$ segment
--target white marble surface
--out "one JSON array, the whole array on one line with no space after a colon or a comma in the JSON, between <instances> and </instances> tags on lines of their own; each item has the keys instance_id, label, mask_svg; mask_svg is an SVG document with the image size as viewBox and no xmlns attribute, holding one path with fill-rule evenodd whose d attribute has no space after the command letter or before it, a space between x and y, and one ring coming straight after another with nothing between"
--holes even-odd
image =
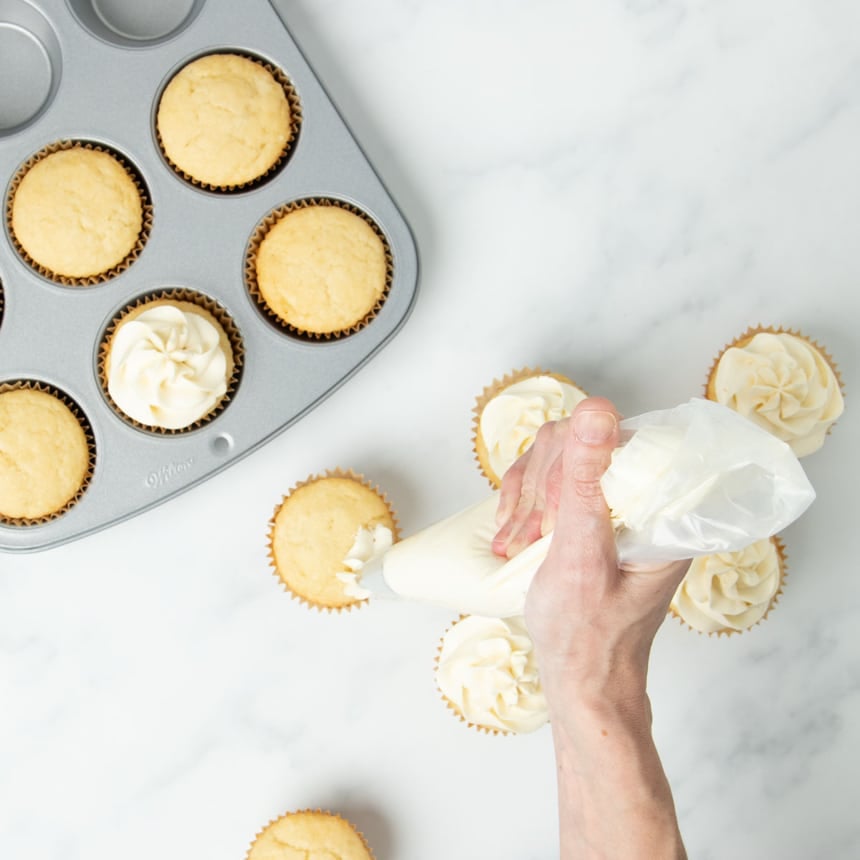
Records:
<instances>
[{"instance_id":1,"label":"white marble surface","mask_svg":"<svg viewBox=\"0 0 860 860\"><path fill-rule=\"evenodd\" d=\"M602 3L379 0L282 0L293 30L414 228L422 257L422 289L414 314L397 338L350 382L288 432L212 481L132 521L50 552L0 557L0 857L4 860L239 860L258 827L284 810L320 806L341 811L365 831L380 860L530 860L557 856L553 759L548 729L522 738L491 738L466 729L447 713L434 690L431 668L436 642L452 618L433 608L381 602L339 617L311 613L280 591L266 564L266 524L274 504L295 481L337 464L358 469L386 488L408 532L485 494L469 445L473 397L495 376L528 363L567 373L591 391L613 397L626 414L675 404L699 392L712 358L724 342L757 322L798 327L827 345L844 371L849 409L822 451L804 461L820 499L785 535L791 571L783 599L765 623L743 636L709 640L668 622L657 637L650 678L656 730L691 857L728 859L860 857L856 777L860 747L860 581L857 576L858 380L860 177L860 7L852 0L608 0Z\"/></svg>"}]
</instances>

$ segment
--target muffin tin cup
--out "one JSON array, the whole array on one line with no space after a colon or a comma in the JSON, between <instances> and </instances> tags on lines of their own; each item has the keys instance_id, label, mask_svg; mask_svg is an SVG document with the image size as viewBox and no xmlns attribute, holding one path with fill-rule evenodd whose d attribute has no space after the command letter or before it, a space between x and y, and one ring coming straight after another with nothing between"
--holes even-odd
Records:
<instances>
[{"instance_id":1,"label":"muffin tin cup","mask_svg":"<svg viewBox=\"0 0 860 860\"><path fill-rule=\"evenodd\" d=\"M96 33L82 21L75 0L37 0L39 9L57 35L62 63L63 99L55 99L39 117L10 134L0 134L0 186L6 189L19 167L35 154L56 141L85 140L121 154L139 171L149 193L155 216L143 253L129 267L109 280L80 290L47 279L19 256L6 226L0 233L0 275L6 304L0 324L0 379L35 379L67 393L89 419L98 455L86 493L69 511L51 521L26 528L0 523L0 551L31 551L60 545L141 513L205 481L284 431L348 381L400 331L412 308L418 293L418 254L409 226L283 23L284 2L216 0L200 2L170 35L126 43ZM105 397L98 370L99 350L106 330L121 309L172 284L206 296L227 309L243 340L243 374L226 407L214 418L187 432L169 434L146 432L120 419ZM284 166L264 182L240 193L216 194L181 180L164 160L157 143L155 113L159 94L172 72L197 57L212 52L251 54L287 74L302 105L301 128ZM391 290L373 317L348 336L318 340L285 333L265 316L245 285L245 266L249 239L265 217L290 201L331 199L364 212L384 235L391 259Z\"/></svg>"},{"instance_id":2,"label":"muffin tin cup","mask_svg":"<svg viewBox=\"0 0 860 860\"><path fill-rule=\"evenodd\" d=\"M127 424L141 431L161 435L172 435L190 432L199 429L222 413L228 406L241 377L244 355L244 349L241 333L227 310L215 300L201 293L181 288L174 288L157 291L140 297L117 313L106 329L99 345L97 372L103 395L118 417ZM108 391L107 364L111 341L118 328L129 314L148 304L159 301L184 303L197 306L211 315L224 331L232 351L232 370L228 379L226 392L210 412L183 428L169 428L141 423L124 412L115 402Z\"/></svg>"},{"instance_id":3,"label":"muffin tin cup","mask_svg":"<svg viewBox=\"0 0 860 860\"><path fill-rule=\"evenodd\" d=\"M180 68L176 69L165 82L165 86L159 94L156 115L164 90L170 82L183 68L196 60L214 53L235 55L253 61L269 72L282 88L290 108L290 134L280 155L264 173L247 182L230 185L215 185L200 180L187 173L171 160L165 148L156 123L155 130L156 139L161 155L173 171L184 181L198 188L218 194L230 194L252 190L268 181L285 166L293 150L301 128L302 111L300 99L288 76L278 67L248 52L232 51L218 51L205 53L191 59Z\"/></svg>"},{"instance_id":4,"label":"muffin tin cup","mask_svg":"<svg viewBox=\"0 0 860 860\"><path fill-rule=\"evenodd\" d=\"M298 199L271 211L257 227L248 244L245 261L245 282L249 293L267 320L278 329L294 337L312 342L336 340L347 337L362 330L375 318L382 308L391 290L394 275L392 254L386 236L373 219L360 208L347 202L329 197ZM346 328L329 332L311 332L295 326L284 320L271 309L261 293L256 274L256 257L261 244L270 230L286 215L298 209L312 206L331 206L343 209L361 218L370 226L382 242L386 261L385 285L380 296L368 313L353 325Z\"/></svg>"},{"instance_id":5,"label":"muffin tin cup","mask_svg":"<svg viewBox=\"0 0 860 860\"><path fill-rule=\"evenodd\" d=\"M31 379L0 381L0 395L10 391L29 390L45 393L54 397L66 406L78 422L84 433L88 450L88 467L80 486L73 496L63 505L51 513L38 517L11 517L0 513L0 526L9 526L17 528L27 528L48 523L61 517L74 507L83 497L92 479L96 461L96 441L89 420L77 403L62 390L51 385Z\"/></svg>"},{"instance_id":6,"label":"muffin tin cup","mask_svg":"<svg viewBox=\"0 0 860 860\"><path fill-rule=\"evenodd\" d=\"M107 282L123 273L138 259L152 230L153 218L153 208L148 190L139 172L122 154L111 148L92 141L82 140L63 140L48 145L36 153L21 166L10 182L6 197L5 215L7 232L13 245L23 261L43 277L62 286L73 287L91 286ZM136 242L121 262L99 273L83 277L73 277L53 272L32 258L18 240L13 227L13 206L15 194L27 173L37 164L49 155L76 148L82 148L110 155L121 165L133 182L140 196L142 212L141 228Z\"/></svg>"}]
</instances>

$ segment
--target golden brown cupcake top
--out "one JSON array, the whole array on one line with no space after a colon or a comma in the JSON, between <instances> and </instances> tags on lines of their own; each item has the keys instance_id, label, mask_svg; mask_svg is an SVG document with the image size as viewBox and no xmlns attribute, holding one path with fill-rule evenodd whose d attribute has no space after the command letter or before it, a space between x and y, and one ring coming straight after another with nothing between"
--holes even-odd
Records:
<instances>
[{"instance_id":1,"label":"golden brown cupcake top","mask_svg":"<svg viewBox=\"0 0 860 860\"><path fill-rule=\"evenodd\" d=\"M209 186L227 188L252 182L267 172L282 156L292 136L290 106L283 87L263 65L245 57L229 54L211 54L193 61L181 69L164 89L157 112L157 129L165 155L183 174Z\"/></svg>"},{"instance_id":2,"label":"golden brown cupcake top","mask_svg":"<svg viewBox=\"0 0 860 860\"><path fill-rule=\"evenodd\" d=\"M143 208L138 186L123 166L112 154L78 145L47 154L27 170L14 193L11 204L11 227L15 238L27 255L39 266L58 276L83 278L101 274L122 263L136 246L143 224Z\"/></svg>"},{"instance_id":3,"label":"golden brown cupcake top","mask_svg":"<svg viewBox=\"0 0 860 860\"><path fill-rule=\"evenodd\" d=\"M334 205L312 205L293 209L279 219L266 234L257 251L254 264L261 297L276 316L299 331L315 334L330 334L345 331L363 320L379 302L386 288L387 266L385 247L381 238L364 218L342 207Z\"/></svg>"},{"instance_id":4,"label":"golden brown cupcake top","mask_svg":"<svg viewBox=\"0 0 860 860\"><path fill-rule=\"evenodd\" d=\"M362 835L347 820L329 812L307 810L287 814L269 824L256 838L246 856L246 860L375 860Z\"/></svg>"},{"instance_id":5,"label":"golden brown cupcake top","mask_svg":"<svg viewBox=\"0 0 860 860\"><path fill-rule=\"evenodd\" d=\"M347 562L363 530L371 533L378 528L388 531L388 541L395 539L397 529L394 517L384 497L359 477L336 474L311 479L297 487L284 499L273 518L270 535L272 561L278 575L289 591L309 605L339 610L362 601L347 594L341 576L349 572Z\"/></svg>"},{"instance_id":6,"label":"golden brown cupcake top","mask_svg":"<svg viewBox=\"0 0 860 860\"><path fill-rule=\"evenodd\" d=\"M89 449L86 435L79 421L66 404L52 394L39 390L22 388L0 392L0 517L11 520L44 518L62 510L80 490L89 472Z\"/></svg>"}]
</instances>

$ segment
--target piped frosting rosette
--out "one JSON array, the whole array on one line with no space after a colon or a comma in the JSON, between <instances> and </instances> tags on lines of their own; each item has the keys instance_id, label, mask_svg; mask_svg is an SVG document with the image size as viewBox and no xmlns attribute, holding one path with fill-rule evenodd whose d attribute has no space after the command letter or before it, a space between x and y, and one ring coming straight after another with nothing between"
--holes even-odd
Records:
<instances>
[{"instance_id":1,"label":"piped frosting rosette","mask_svg":"<svg viewBox=\"0 0 860 860\"><path fill-rule=\"evenodd\" d=\"M542 691L533 645L522 618L492 618L477 616L463 616L449 628L442 639L436 660L435 680L444 702L465 724L484 732L494 734L517 734L535 731L548 721L546 700Z\"/></svg>"},{"instance_id":2,"label":"piped frosting rosette","mask_svg":"<svg viewBox=\"0 0 860 860\"><path fill-rule=\"evenodd\" d=\"M485 388L476 400L473 423L473 447L479 467L492 486L498 488L505 472L533 443L541 426L548 422L568 417L579 402L589 395L566 376L537 368L524 368L513 371Z\"/></svg>"},{"instance_id":3,"label":"piped frosting rosette","mask_svg":"<svg viewBox=\"0 0 860 860\"><path fill-rule=\"evenodd\" d=\"M105 332L99 355L99 376L108 400L120 417L139 428L158 433L177 433L197 428L220 413L237 387L243 359L242 343L238 330L225 310L214 300L189 290L178 289L164 291L142 298L119 314Z\"/></svg>"},{"instance_id":4,"label":"piped frosting rosette","mask_svg":"<svg viewBox=\"0 0 860 860\"><path fill-rule=\"evenodd\" d=\"M821 448L827 435L844 410L842 384L836 365L823 347L796 331L758 327L748 330L720 353L711 368L706 386L706 397L731 408L789 444L798 457L805 456Z\"/></svg>"},{"instance_id":5,"label":"piped frosting rosette","mask_svg":"<svg viewBox=\"0 0 860 860\"><path fill-rule=\"evenodd\" d=\"M733 552L724 552L695 558L672 600L669 611L688 627L701 633L726 635L745 631L763 621L777 601L782 591L786 570L784 545L777 537L758 541L743 549Z\"/></svg>"}]
</instances>

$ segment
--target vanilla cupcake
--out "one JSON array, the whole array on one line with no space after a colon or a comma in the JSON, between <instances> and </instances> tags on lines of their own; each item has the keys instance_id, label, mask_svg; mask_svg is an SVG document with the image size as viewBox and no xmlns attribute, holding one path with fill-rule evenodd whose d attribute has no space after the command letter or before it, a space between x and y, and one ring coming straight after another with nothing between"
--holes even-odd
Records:
<instances>
[{"instance_id":1,"label":"vanilla cupcake","mask_svg":"<svg viewBox=\"0 0 860 860\"><path fill-rule=\"evenodd\" d=\"M506 471L532 445L541 426L547 422L568 417L578 403L589 395L564 375L535 369L525 368L509 374L485 388L478 398L474 409L473 432L473 445L478 465L493 487L498 488Z\"/></svg>"},{"instance_id":2,"label":"vanilla cupcake","mask_svg":"<svg viewBox=\"0 0 860 860\"><path fill-rule=\"evenodd\" d=\"M217 414L236 385L241 349L238 332L224 310L216 303L190 291L164 291L155 298L142 300L124 311L108 328L100 350L100 379L111 403L123 418L140 427L158 432L176 432L193 428Z\"/></svg>"},{"instance_id":3,"label":"vanilla cupcake","mask_svg":"<svg viewBox=\"0 0 860 860\"><path fill-rule=\"evenodd\" d=\"M246 271L248 290L271 320L290 332L316 339L343 336L356 331L368 323L379 310L390 288L391 278L390 252L379 228L360 210L334 200L302 200L274 212L261 223L250 243Z\"/></svg>"},{"instance_id":4,"label":"vanilla cupcake","mask_svg":"<svg viewBox=\"0 0 860 860\"><path fill-rule=\"evenodd\" d=\"M374 860L370 847L364 837L349 821L334 813L318 810L303 810L286 814L268 824L256 837L245 856L247 860L330 860Z\"/></svg>"},{"instance_id":5,"label":"vanilla cupcake","mask_svg":"<svg viewBox=\"0 0 860 860\"><path fill-rule=\"evenodd\" d=\"M48 521L64 513L79 500L91 478L95 449L89 426L74 404L59 393L37 383L23 382L0 385L0 522L12 525L32 525Z\"/></svg>"},{"instance_id":6,"label":"vanilla cupcake","mask_svg":"<svg viewBox=\"0 0 860 860\"><path fill-rule=\"evenodd\" d=\"M358 582L361 570L366 563L382 554L399 536L395 517L384 495L361 476L349 471L334 470L322 476L312 476L292 489L276 509L270 524L269 537L270 559L275 572L288 592L301 601L318 609L337 610L350 609L365 602L369 594Z\"/></svg>"},{"instance_id":7,"label":"vanilla cupcake","mask_svg":"<svg viewBox=\"0 0 860 860\"><path fill-rule=\"evenodd\" d=\"M135 258L141 249L149 227L149 209L142 184L118 156L90 144L70 143L56 145L34 156L13 181L7 208L7 220L13 242L26 261L48 278L71 284L97 283L117 274Z\"/></svg>"},{"instance_id":8,"label":"vanilla cupcake","mask_svg":"<svg viewBox=\"0 0 860 860\"><path fill-rule=\"evenodd\" d=\"M533 645L522 618L489 618L471 615L463 617L452 625L443 637L436 660L435 681L445 703L460 719L471 727L491 734L517 734L535 731L548 721L547 705L541 687Z\"/></svg>"},{"instance_id":9,"label":"vanilla cupcake","mask_svg":"<svg viewBox=\"0 0 860 860\"><path fill-rule=\"evenodd\" d=\"M844 410L841 381L833 361L823 348L798 332L753 327L724 349L712 366L706 386L706 397L731 408L788 443L799 458L820 449L828 432Z\"/></svg>"},{"instance_id":10,"label":"vanilla cupcake","mask_svg":"<svg viewBox=\"0 0 860 860\"><path fill-rule=\"evenodd\" d=\"M784 547L777 537L772 537L754 543L740 551L720 553L695 558L671 601L670 611L689 627L702 633L730 634L744 631L761 622L776 602L781 591L785 573L785 558Z\"/></svg>"},{"instance_id":11,"label":"vanilla cupcake","mask_svg":"<svg viewBox=\"0 0 860 860\"><path fill-rule=\"evenodd\" d=\"M192 182L216 190L232 190L244 187L266 175L284 159L297 132L300 115L297 98L291 84L280 72L256 60L234 54L217 53L201 57L185 65L168 83L159 102L156 118L157 137L165 157L178 173Z\"/></svg>"}]
</instances>

